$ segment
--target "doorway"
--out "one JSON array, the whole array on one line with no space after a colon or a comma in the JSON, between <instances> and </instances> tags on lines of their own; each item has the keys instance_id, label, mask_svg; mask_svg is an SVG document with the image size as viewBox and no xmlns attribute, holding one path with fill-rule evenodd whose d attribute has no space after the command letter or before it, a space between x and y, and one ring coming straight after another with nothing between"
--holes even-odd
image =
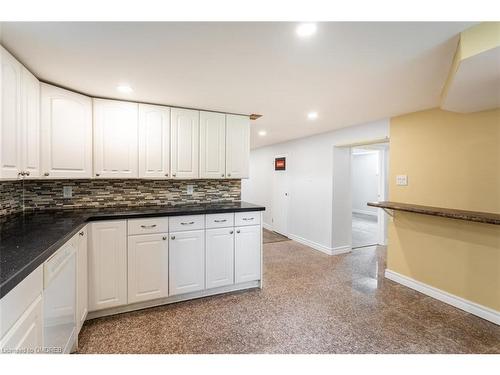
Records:
<instances>
[{"instance_id":1,"label":"doorway","mask_svg":"<svg viewBox=\"0 0 500 375\"><path fill-rule=\"evenodd\" d=\"M356 248L386 244L387 219L385 213L381 209L368 206L368 202L385 200L387 195L387 189L389 145L385 143L379 144L363 145L351 147L351 205L352 217L351 221L352 235L352 248Z\"/></svg>"}]
</instances>

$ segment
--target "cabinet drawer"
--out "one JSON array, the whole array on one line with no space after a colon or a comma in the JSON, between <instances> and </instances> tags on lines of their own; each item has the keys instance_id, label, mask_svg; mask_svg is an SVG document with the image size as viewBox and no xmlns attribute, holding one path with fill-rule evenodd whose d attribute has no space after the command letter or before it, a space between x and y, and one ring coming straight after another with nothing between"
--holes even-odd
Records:
<instances>
[{"instance_id":1,"label":"cabinet drawer","mask_svg":"<svg viewBox=\"0 0 500 375\"><path fill-rule=\"evenodd\" d=\"M43 283L43 265L41 265L29 275L20 283L0 300L0 339L9 330L38 296L42 293Z\"/></svg>"},{"instance_id":2,"label":"cabinet drawer","mask_svg":"<svg viewBox=\"0 0 500 375\"><path fill-rule=\"evenodd\" d=\"M261 215L259 211L255 211L257 212L245 212L235 213L235 226L257 225L261 224L260 223L260 219Z\"/></svg>"},{"instance_id":3,"label":"cabinet drawer","mask_svg":"<svg viewBox=\"0 0 500 375\"><path fill-rule=\"evenodd\" d=\"M168 232L169 227L168 222L168 217L160 218L136 219L132 219L128 220L128 235L148 234L159 233L164 233Z\"/></svg>"},{"instance_id":4,"label":"cabinet drawer","mask_svg":"<svg viewBox=\"0 0 500 375\"><path fill-rule=\"evenodd\" d=\"M224 213L222 214L212 214L206 215L206 228L213 228L232 227L234 224L234 214L232 213Z\"/></svg>"},{"instance_id":5,"label":"cabinet drawer","mask_svg":"<svg viewBox=\"0 0 500 375\"><path fill-rule=\"evenodd\" d=\"M205 228L205 215L185 215L187 216L170 217L169 222L170 232L184 231L189 230L200 230Z\"/></svg>"}]
</instances>

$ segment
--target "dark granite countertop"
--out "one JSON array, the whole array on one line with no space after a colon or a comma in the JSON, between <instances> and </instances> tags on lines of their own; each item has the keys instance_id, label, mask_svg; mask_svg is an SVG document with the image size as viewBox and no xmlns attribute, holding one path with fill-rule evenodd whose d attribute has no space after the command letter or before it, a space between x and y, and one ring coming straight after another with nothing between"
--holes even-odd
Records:
<instances>
[{"instance_id":1,"label":"dark granite countertop","mask_svg":"<svg viewBox=\"0 0 500 375\"><path fill-rule=\"evenodd\" d=\"M500 225L500 214L494 213L471 211L436 207L419 205L405 203L385 201L373 202L366 203L370 206L388 209L422 214L469 221L489 224Z\"/></svg>"},{"instance_id":2,"label":"dark granite countertop","mask_svg":"<svg viewBox=\"0 0 500 375\"><path fill-rule=\"evenodd\" d=\"M0 217L0 298L4 296L47 259L61 246L90 221L165 216L174 216L254 211L264 211L265 207L241 201L233 202L202 203L194 205L180 205L131 207L94 208L90 209L58 209L38 211L31 211Z\"/></svg>"}]
</instances>

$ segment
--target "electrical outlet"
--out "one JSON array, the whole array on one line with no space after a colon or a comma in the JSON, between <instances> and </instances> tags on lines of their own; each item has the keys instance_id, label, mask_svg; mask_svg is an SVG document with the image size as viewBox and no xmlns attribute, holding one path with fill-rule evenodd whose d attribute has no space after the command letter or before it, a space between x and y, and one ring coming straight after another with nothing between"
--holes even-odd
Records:
<instances>
[{"instance_id":1,"label":"electrical outlet","mask_svg":"<svg viewBox=\"0 0 500 375\"><path fill-rule=\"evenodd\" d=\"M63 189L63 198L72 198L72 186L64 186Z\"/></svg>"},{"instance_id":2,"label":"electrical outlet","mask_svg":"<svg viewBox=\"0 0 500 375\"><path fill-rule=\"evenodd\" d=\"M192 195L194 190L194 186L192 185L187 185L187 193L188 195Z\"/></svg>"},{"instance_id":3,"label":"electrical outlet","mask_svg":"<svg viewBox=\"0 0 500 375\"><path fill-rule=\"evenodd\" d=\"M396 185L401 186L407 186L408 184L408 179L407 175L397 175L396 178Z\"/></svg>"}]
</instances>

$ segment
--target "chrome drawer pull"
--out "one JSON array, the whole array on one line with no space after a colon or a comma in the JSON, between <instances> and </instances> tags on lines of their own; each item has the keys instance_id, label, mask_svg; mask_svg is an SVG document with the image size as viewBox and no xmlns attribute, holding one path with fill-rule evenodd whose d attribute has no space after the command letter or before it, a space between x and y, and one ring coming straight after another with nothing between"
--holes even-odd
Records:
<instances>
[{"instance_id":1,"label":"chrome drawer pull","mask_svg":"<svg viewBox=\"0 0 500 375\"><path fill-rule=\"evenodd\" d=\"M244 221L249 221L254 220L253 216L252 218L243 218Z\"/></svg>"},{"instance_id":2,"label":"chrome drawer pull","mask_svg":"<svg viewBox=\"0 0 500 375\"><path fill-rule=\"evenodd\" d=\"M192 222L181 222L181 225L190 225L194 224L194 221L190 221Z\"/></svg>"},{"instance_id":3,"label":"chrome drawer pull","mask_svg":"<svg viewBox=\"0 0 500 375\"><path fill-rule=\"evenodd\" d=\"M221 220L213 220L217 223L222 223L228 221L225 219Z\"/></svg>"},{"instance_id":4,"label":"chrome drawer pull","mask_svg":"<svg viewBox=\"0 0 500 375\"><path fill-rule=\"evenodd\" d=\"M151 224L153 225L141 225L141 228L147 229L154 228L158 225L154 224Z\"/></svg>"}]
</instances>

